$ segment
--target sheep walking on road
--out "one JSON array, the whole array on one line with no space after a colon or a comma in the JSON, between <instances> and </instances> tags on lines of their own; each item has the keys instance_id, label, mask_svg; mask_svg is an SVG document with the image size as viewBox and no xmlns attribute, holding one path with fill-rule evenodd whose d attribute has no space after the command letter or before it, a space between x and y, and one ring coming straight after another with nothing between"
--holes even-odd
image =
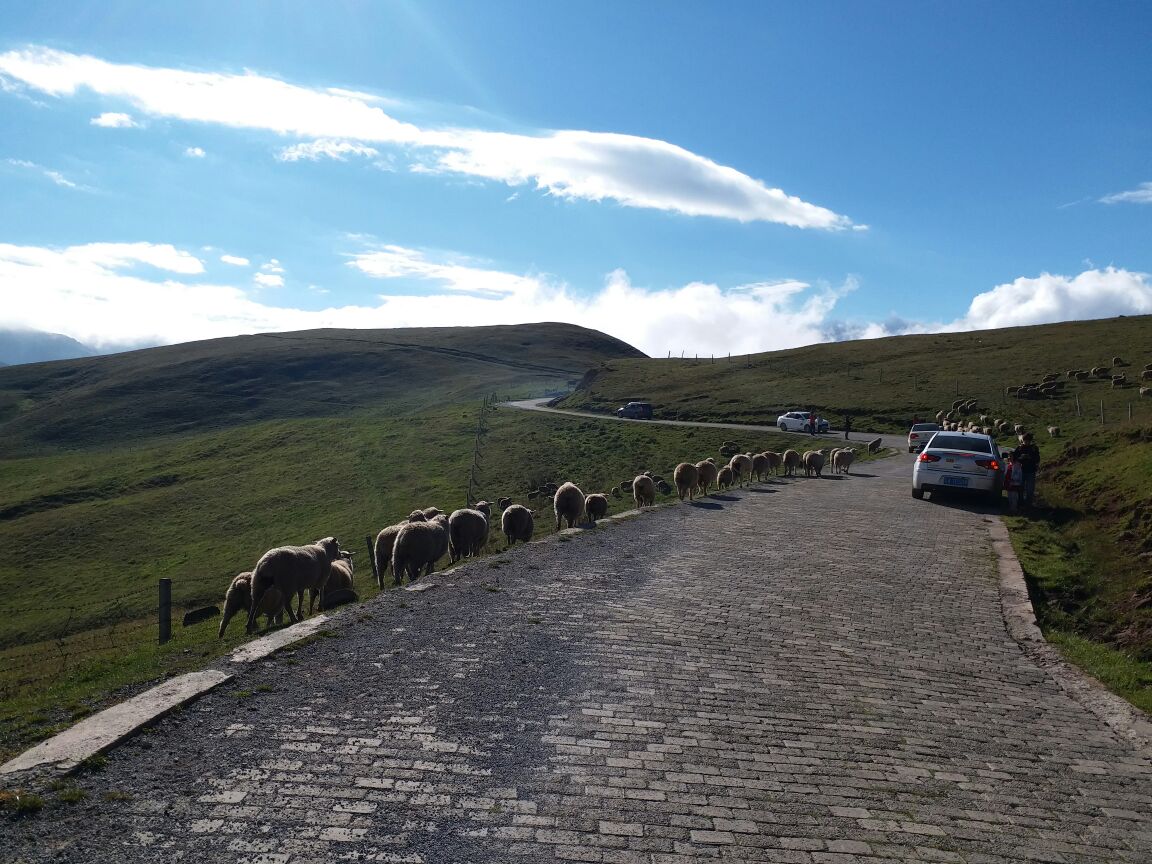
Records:
<instances>
[{"instance_id":1,"label":"sheep walking on road","mask_svg":"<svg viewBox=\"0 0 1152 864\"><path fill-rule=\"evenodd\" d=\"M795 476L797 468L801 465L801 454L797 451L793 449L787 449L782 455L782 461L784 469L784 476Z\"/></svg>"},{"instance_id":2,"label":"sheep walking on road","mask_svg":"<svg viewBox=\"0 0 1152 864\"><path fill-rule=\"evenodd\" d=\"M531 510L521 504L510 504L503 512L501 516L501 529L506 538L509 548L519 541L527 543L531 540L534 532L534 517Z\"/></svg>"},{"instance_id":3,"label":"sheep walking on road","mask_svg":"<svg viewBox=\"0 0 1152 864\"><path fill-rule=\"evenodd\" d=\"M453 511L448 520L450 562L454 563L464 557L478 557L487 541L489 530L488 516L479 506L475 508L463 508ZM478 502L485 505L487 502Z\"/></svg>"},{"instance_id":4,"label":"sheep walking on road","mask_svg":"<svg viewBox=\"0 0 1152 864\"><path fill-rule=\"evenodd\" d=\"M401 585L405 575L411 583L422 575L427 576L432 572L437 561L449 552L449 525L447 516L440 514L427 521L408 523L404 525L395 540L393 551L392 565L394 585Z\"/></svg>"},{"instance_id":5,"label":"sheep walking on road","mask_svg":"<svg viewBox=\"0 0 1152 864\"><path fill-rule=\"evenodd\" d=\"M632 482L632 490L636 507L653 506L655 502L656 489L654 480L649 476L645 474L641 474L634 478Z\"/></svg>"},{"instance_id":6,"label":"sheep walking on road","mask_svg":"<svg viewBox=\"0 0 1152 864\"><path fill-rule=\"evenodd\" d=\"M719 469L717 476L717 489L721 491L729 489L733 482L733 473L730 465L725 465Z\"/></svg>"},{"instance_id":7,"label":"sheep walking on road","mask_svg":"<svg viewBox=\"0 0 1152 864\"><path fill-rule=\"evenodd\" d=\"M719 470L715 463L709 459L696 463L698 474L697 488L700 495L707 495L710 487L716 482Z\"/></svg>"},{"instance_id":8,"label":"sheep walking on road","mask_svg":"<svg viewBox=\"0 0 1152 864\"><path fill-rule=\"evenodd\" d=\"M566 482L556 490L554 497L554 509L556 520L556 532L560 531L562 522L566 521L569 528L577 527L583 514L585 497L581 490L574 483Z\"/></svg>"},{"instance_id":9,"label":"sheep walking on road","mask_svg":"<svg viewBox=\"0 0 1152 864\"><path fill-rule=\"evenodd\" d=\"M606 495L602 493L593 493L586 496L585 501L585 509L589 522L593 523L600 519L604 518L607 514L609 503Z\"/></svg>"},{"instance_id":10,"label":"sheep walking on road","mask_svg":"<svg viewBox=\"0 0 1152 864\"><path fill-rule=\"evenodd\" d=\"M683 501L687 495L688 500L692 500L699 481L699 470L694 463L683 462L678 464L674 470L674 481L679 499Z\"/></svg>"},{"instance_id":11,"label":"sheep walking on road","mask_svg":"<svg viewBox=\"0 0 1152 864\"><path fill-rule=\"evenodd\" d=\"M305 546L285 546L270 550L261 557L253 571L252 584L253 600L250 608L247 627L252 631L263 597L267 590L275 587L284 596L285 604L290 620L294 623L301 619L304 592L314 588L318 591L322 602L325 588L331 569L331 563L339 558L341 549L335 537L327 537ZM298 596L296 613L292 609L292 596Z\"/></svg>"}]
</instances>

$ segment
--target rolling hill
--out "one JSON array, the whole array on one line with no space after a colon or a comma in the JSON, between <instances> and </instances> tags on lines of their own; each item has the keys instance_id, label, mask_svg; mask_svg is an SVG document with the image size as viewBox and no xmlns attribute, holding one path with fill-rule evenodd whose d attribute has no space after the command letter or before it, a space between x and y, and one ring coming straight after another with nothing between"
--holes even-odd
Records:
<instances>
[{"instance_id":1,"label":"rolling hill","mask_svg":"<svg viewBox=\"0 0 1152 864\"><path fill-rule=\"evenodd\" d=\"M588 370L607 360L645 357L639 350L604 334L571 325L546 323L514 326L361 330L322 330L242 336L147 349L106 356L18 366L0 370L0 428L9 456L91 447L227 428L278 419L328 417L384 406L398 414L499 392L532 394L571 388Z\"/></svg>"}]
</instances>

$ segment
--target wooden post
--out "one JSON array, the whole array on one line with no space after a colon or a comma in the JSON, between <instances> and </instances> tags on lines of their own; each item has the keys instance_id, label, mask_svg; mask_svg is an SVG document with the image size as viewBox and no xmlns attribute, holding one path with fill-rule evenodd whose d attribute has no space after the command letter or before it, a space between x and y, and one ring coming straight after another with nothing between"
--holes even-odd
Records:
<instances>
[{"instance_id":1,"label":"wooden post","mask_svg":"<svg viewBox=\"0 0 1152 864\"><path fill-rule=\"evenodd\" d=\"M171 640L171 579L162 577L159 581L159 644L164 644Z\"/></svg>"},{"instance_id":2,"label":"wooden post","mask_svg":"<svg viewBox=\"0 0 1152 864\"><path fill-rule=\"evenodd\" d=\"M1131 421L1132 419L1132 405L1129 401L1128 406L1128 420Z\"/></svg>"},{"instance_id":3,"label":"wooden post","mask_svg":"<svg viewBox=\"0 0 1152 864\"><path fill-rule=\"evenodd\" d=\"M368 549L368 556L376 583L379 587L381 584L380 575L374 555L374 547L373 538L370 536L366 536L366 542Z\"/></svg>"},{"instance_id":4,"label":"wooden post","mask_svg":"<svg viewBox=\"0 0 1152 864\"><path fill-rule=\"evenodd\" d=\"M1105 415L1104 408L1102 400L1100 402L1100 421L1102 425L1105 423Z\"/></svg>"},{"instance_id":5,"label":"wooden post","mask_svg":"<svg viewBox=\"0 0 1152 864\"><path fill-rule=\"evenodd\" d=\"M1075 399L1076 415L1078 418L1082 416L1081 407L1079 398L1078 394L1075 394Z\"/></svg>"}]
</instances>

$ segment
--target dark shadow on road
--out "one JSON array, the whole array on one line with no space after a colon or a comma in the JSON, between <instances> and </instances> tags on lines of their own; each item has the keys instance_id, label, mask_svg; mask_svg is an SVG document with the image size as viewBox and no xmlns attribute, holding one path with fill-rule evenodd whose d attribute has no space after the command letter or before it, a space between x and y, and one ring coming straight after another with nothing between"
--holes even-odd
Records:
<instances>
[{"instance_id":1,"label":"dark shadow on road","mask_svg":"<svg viewBox=\"0 0 1152 864\"><path fill-rule=\"evenodd\" d=\"M708 496L709 497L716 500L731 502L739 501L740 499L737 497L729 495L725 495L714 493Z\"/></svg>"},{"instance_id":2,"label":"dark shadow on road","mask_svg":"<svg viewBox=\"0 0 1152 864\"><path fill-rule=\"evenodd\" d=\"M976 495L952 491L933 491L928 493L928 499L930 503L968 512L990 515L999 515L1007 513L1007 502L1003 497L999 503L993 503Z\"/></svg>"},{"instance_id":3,"label":"dark shadow on road","mask_svg":"<svg viewBox=\"0 0 1152 864\"><path fill-rule=\"evenodd\" d=\"M868 474L856 472L850 472L847 474L842 476L858 477L863 478L875 478L877 475Z\"/></svg>"},{"instance_id":4,"label":"dark shadow on road","mask_svg":"<svg viewBox=\"0 0 1152 864\"><path fill-rule=\"evenodd\" d=\"M774 489L762 488L749 488L744 491L753 493L766 494L775 494L778 490Z\"/></svg>"},{"instance_id":5,"label":"dark shadow on road","mask_svg":"<svg viewBox=\"0 0 1152 864\"><path fill-rule=\"evenodd\" d=\"M722 504L710 501L693 500L686 503L690 506L703 509L716 510L722 510L723 506Z\"/></svg>"}]
</instances>

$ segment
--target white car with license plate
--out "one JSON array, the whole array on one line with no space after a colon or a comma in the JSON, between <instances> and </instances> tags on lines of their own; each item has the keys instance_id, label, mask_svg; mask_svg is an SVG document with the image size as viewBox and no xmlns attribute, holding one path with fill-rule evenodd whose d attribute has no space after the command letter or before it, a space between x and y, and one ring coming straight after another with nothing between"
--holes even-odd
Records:
<instances>
[{"instance_id":1,"label":"white car with license plate","mask_svg":"<svg viewBox=\"0 0 1152 864\"><path fill-rule=\"evenodd\" d=\"M1004 461L995 440L987 435L975 433L941 431L935 433L917 456L913 466L912 483L912 497L922 499L925 494L945 490L956 490L978 493L994 501L1000 500L1003 483Z\"/></svg>"}]
</instances>

